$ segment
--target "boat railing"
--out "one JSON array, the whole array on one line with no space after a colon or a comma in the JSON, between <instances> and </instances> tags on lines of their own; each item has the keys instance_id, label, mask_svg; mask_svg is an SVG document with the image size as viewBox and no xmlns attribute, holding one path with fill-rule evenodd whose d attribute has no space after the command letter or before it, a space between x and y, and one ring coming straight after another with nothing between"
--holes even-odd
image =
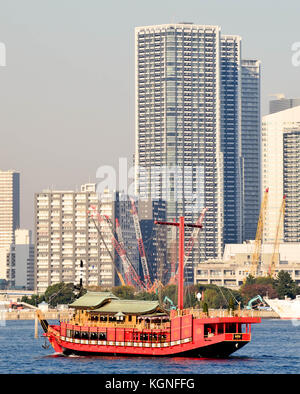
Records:
<instances>
[{"instance_id":1,"label":"boat railing","mask_svg":"<svg viewBox=\"0 0 300 394\"><path fill-rule=\"evenodd\" d=\"M71 319L64 322L71 325L78 326L78 325L90 327L109 328L116 328L135 329L139 330L152 329L166 330L170 328L170 324L169 322L165 323L147 323L143 321L137 323L119 322L97 322L89 320L79 319Z\"/></svg>"},{"instance_id":2,"label":"boat railing","mask_svg":"<svg viewBox=\"0 0 300 394\"><path fill-rule=\"evenodd\" d=\"M192 308L185 313L186 314L192 314L194 318L198 318L202 319L207 318L214 318L235 317L259 317L260 315L259 311L249 310L239 309L235 310L217 309L210 309L208 313L206 313L198 309L194 309Z\"/></svg>"}]
</instances>

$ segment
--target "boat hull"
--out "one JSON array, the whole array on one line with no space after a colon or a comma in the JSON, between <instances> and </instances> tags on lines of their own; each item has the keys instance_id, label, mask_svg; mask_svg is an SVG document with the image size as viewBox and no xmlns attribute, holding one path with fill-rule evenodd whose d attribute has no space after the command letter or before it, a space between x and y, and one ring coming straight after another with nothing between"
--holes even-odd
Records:
<instances>
[{"instance_id":1,"label":"boat hull","mask_svg":"<svg viewBox=\"0 0 300 394\"><path fill-rule=\"evenodd\" d=\"M299 320L300 318L300 298L298 295L295 300L286 299L280 300L282 299L270 299L266 297L264 299L268 305L272 308L275 313L277 313L280 318L280 319L287 320Z\"/></svg>"},{"instance_id":2,"label":"boat hull","mask_svg":"<svg viewBox=\"0 0 300 394\"><path fill-rule=\"evenodd\" d=\"M76 343L66 341L51 335L49 340L55 351L64 355L99 356L113 356L166 357L191 357L195 358L200 357L221 358L225 358L249 343L252 335L248 334L241 334L240 339L234 340L234 334L223 334L193 342L192 338L182 341L177 341L177 344L166 343L159 346L150 344L132 343L130 347L120 343L118 345L114 344L105 344L101 345L86 343Z\"/></svg>"},{"instance_id":3,"label":"boat hull","mask_svg":"<svg viewBox=\"0 0 300 394\"><path fill-rule=\"evenodd\" d=\"M208 358L227 358L236 351L240 349L248 343L248 341L242 342L223 342L209 345L198 348L171 354L159 354L161 355L146 353L138 354L140 353L118 352L105 351L97 352L92 352L88 351L78 350L67 348L62 348L62 354L66 356L74 355L83 356L110 356L131 357L129 356L152 357L157 356L161 357L165 357Z\"/></svg>"}]
</instances>

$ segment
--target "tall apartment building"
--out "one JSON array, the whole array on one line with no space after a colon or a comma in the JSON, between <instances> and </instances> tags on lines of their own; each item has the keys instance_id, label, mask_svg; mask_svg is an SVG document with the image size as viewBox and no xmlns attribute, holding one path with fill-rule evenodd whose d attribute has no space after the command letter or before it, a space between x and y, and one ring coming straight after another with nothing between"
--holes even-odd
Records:
<instances>
[{"instance_id":1,"label":"tall apartment building","mask_svg":"<svg viewBox=\"0 0 300 394\"><path fill-rule=\"evenodd\" d=\"M136 191L139 198L163 199L167 202L167 220L172 220L184 215L187 222L196 222L203 207L207 207L205 225L200 234L200 241L194 251L197 260L221 256L223 243L223 156L221 152L220 91L220 28L216 26L206 26L181 23L152 26L138 27L135 31L136 69L136 149L135 154L136 176ZM186 277L188 281L193 281L192 261L187 266Z\"/></svg>"},{"instance_id":2,"label":"tall apartment building","mask_svg":"<svg viewBox=\"0 0 300 394\"><path fill-rule=\"evenodd\" d=\"M95 186L93 191L85 191L85 185L80 192L71 191L45 190L35 195L35 264L36 268L35 279L35 287L39 293L44 293L48 286L61 282L69 282L79 284L81 276L85 285L98 285L101 280L101 267L98 265L100 256L98 246L98 234L87 212L92 204L99 208L98 196L95 191ZM81 271L80 264L81 259L84 263L84 267Z\"/></svg>"},{"instance_id":3,"label":"tall apartment building","mask_svg":"<svg viewBox=\"0 0 300 394\"><path fill-rule=\"evenodd\" d=\"M295 107L300 105L300 98L295 98L289 99L284 97L284 95L280 95L278 96L282 96L275 100L270 100L269 105L269 114L271 114L285 110L291 108Z\"/></svg>"},{"instance_id":4,"label":"tall apartment building","mask_svg":"<svg viewBox=\"0 0 300 394\"><path fill-rule=\"evenodd\" d=\"M15 239L14 243L10 245L10 249L7 255L7 277L8 285L10 289L17 289L34 290L34 246L31 240L31 231L24 229L17 229L15 232Z\"/></svg>"},{"instance_id":5,"label":"tall apartment building","mask_svg":"<svg viewBox=\"0 0 300 394\"><path fill-rule=\"evenodd\" d=\"M247 232L250 211L260 198L252 195L259 192L259 142L260 96L259 91L260 71L253 75L254 67L260 68L259 62L242 62L241 57L241 37L231 35L222 35L218 26L195 25L191 23L179 23L138 27L135 31L136 69L136 137L135 162L136 168L136 193L141 198L164 199L167 203L167 221L175 219L182 215L190 222L196 222L203 208L207 208L203 228L190 256L185 276L189 282L193 279L193 263L221 256L224 243L240 242ZM252 194L246 199L243 192L255 184ZM244 202L246 202L247 214L244 214ZM251 139L251 150L246 151Z\"/></svg>"},{"instance_id":6,"label":"tall apartment building","mask_svg":"<svg viewBox=\"0 0 300 394\"><path fill-rule=\"evenodd\" d=\"M297 126L295 124L294 128L286 128L283 133L283 192L286 197L284 221L284 242L300 242L300 168L299 164L300 156L300 120ZM298 108L300 111L300 104Z\"/></svg>"},{"instance_id":7,"label":"tall apartment building","mask_svg":"<svg viewBox=\"0 0 300 394\"><path fill-rule=\"evenodd\" d=\"M221 38L221 149L223 153L223 182L224 204L224 231L223 236L224 244L229 243L239 243L242 241L243 219L243 164L241 154L241 37L232 35L222 35Z\"/></svg>"},{"instance_id":8,"label":"tall apartment building","mask_svg":"<svg viewBox=\"0 0 300 394\"><path fill-rule=\"evenodd\" d=\"M6 274L7 254L11 245L14 241L15 230L20 227L20 176L19 172L13 170L5 171L0 170L0 279L6 280Z\"/></svg>"},{"instance_id":9,"label":"tall apartment building","mask_svg":"<svg viewBox=\"0 0 300 394\"><path fill-rule=\"evenodd\" d=\"M242 125L241 130L242 134L241 141L241 146L243 162L243 233L242 240L255 240L260 208L261 184L261 92L261 62L253 59L247 60L242 60L242 102L241 121Z\"/></svg>"},{"instance_id":10,"label":"tall apartment building","mask_svg":"<svg viewBox=\"0 0 300 394\"><path fill-rule=\"evenodd\" d=\"M264 236L264 242L274 242L280 209L282 201L284 195L286 195L286 208L284 224L281 228L280 235L280 241L293 242L300 242L300 238L298 238L298 220L300 213L300 208L298 205L299 192L298 191L300 186L298 174L299 156L300 153L298 136L300 128L300 106L299 106L264 116L262 120L262 189L269 187L268 207L266 213Z\"/></svg>"},{"instance_id":11,"label":"tall apartment building","mask_svg":"<svg viewBox=\"0 0 300 394\"><path fill-rule=\"evenodd\" d=\"M14 241L14 233L16 229L20 227L20 173L14 170L4 171L0 171L0 248L5 247L9 247Z\"/></svg>"},{"instance_id":12,"label":"tall apartment building","mask_svg":"<svg viewBox=\"0 0 300 394\"><path fill-rule=\"evenodd\" d=\"M85 286L96 286L111 287L119 284L116 278L115 264L120 264L112 242L112 228L104 220L99 223L96 217L96 224L102 235L101 237L88 211L93 207L103 216L105 215L113 227L117 216L123 231L123 235L126 245L134 245L137 251L137 245L133 225L130 226L129 208L130 202L120 197L118 193L105 192L100 198L96 190L96 184L81 185L81 191L62 191L46 190L35 195L35 243L36 247L35 258L36 266L35 283L38 293L43 293L49 286L59 282L67 282L79 284L81 278ZM131 252L138 262L138 257L134 253L134 247L132 247ZM79 267L82 259L84 268Z\"/></svg>"}]
</instances>

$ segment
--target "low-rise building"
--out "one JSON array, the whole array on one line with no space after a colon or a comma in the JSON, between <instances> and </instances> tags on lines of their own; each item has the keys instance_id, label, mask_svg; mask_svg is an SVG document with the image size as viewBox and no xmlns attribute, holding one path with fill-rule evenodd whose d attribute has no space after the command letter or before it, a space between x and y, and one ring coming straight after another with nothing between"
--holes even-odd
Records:
<instances>
[{"instance_id":1,"label":"low-rise building","mask_svg":"<svg viewBox=\"0 0 300 394\"><path fill-rule=\"evenodd\" d=\"M208 260L197 265L195 269L195 284L212 284L237 289L242 285L247 276L251 273L252 259L255 245L253 241L241 244L226 244L222 260ZM274 254L277 262L274 271L275 275L281 270L286 271L290 274L293 280L300 285L300 243L284 243L279 246L279 253ZM268 276L269 270L274 250L274 244L263 244L261 250L261 256L258 268L258 276Z\"/></svg>"}]
</instances>

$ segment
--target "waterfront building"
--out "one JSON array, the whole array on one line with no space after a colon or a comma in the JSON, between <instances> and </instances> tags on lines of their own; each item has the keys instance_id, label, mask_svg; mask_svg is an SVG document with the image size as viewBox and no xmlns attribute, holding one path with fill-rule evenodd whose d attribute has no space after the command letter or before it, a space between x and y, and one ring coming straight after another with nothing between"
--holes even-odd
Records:
<instances>
[{"instance_id":1,"label":"waterfront building","mask_svg":"<svg viewBox=\"0 0 300 394\"><path fill-rule=\"evenodd\" d=\"M232 35L221 35L221 27L186 23L137 27L135 31L136 131L135 165L136 169L136 194L142 199L164 199L167 204L167 221L176 220L182 215L190 222L196 222L203 208L207 208L205 222L186 265L185 276L187 282L193 283L193 263L211 258L221 258L224 243L240 243L245 236L252 236L257 224L257 213L259 209L259 197L260 107L260 61L241 61L241 37Z\"/></svg>"},{"instance_id":2,"label":"waterfront building","mask_svg":"<svg viewBox=\"0 0 300 394\"><path fill-rule=\"evenodd\" d=\"M243 166L243 230L242 241L255 239L260 209L261 193L261 109L260 111L261 103L261 62L253 59L242 60L242 79L241 84L242 90L241 99L242 107L241 120L242 124L241 131L242 132L241 143Z\"/></svg>"},{"instance_id":3,"label":"waterfront building","mask_svg":"<svg viewBox=\"0 0 300 394\"><path fill-rule=\"evenodd\" d=\"M262 120L262 190L269 188L268 202L265 221L263 242L274 242L282 200L284 195L286 195L286 205L284 222L284 226L281 226L279 234L279 241L294 242L300 242L298 226L298 219L300 216L300 209L298 204L299 194L299 181L298 170L300 150L299 143L300 119L300 106L296 106L285 110L264 116Z\"/></svg>"},{"instance_id":4,"label":"waterfront building","mask_svg":"<svg viewBox=\"0 0 300 394\"><path fill-rule=\"evenodd\" d=\"M223 156L221 150L220 75L220 28L216 26L195 25L191 23L180 23L139 27L135 31L136 75L136 145L135 156L136 178L136 193L140 199L161 199L167 202L166 220L171 221L183 215L187 222L196 222L203 208L207 206L205 225L200 234L199 240L186 267L185 275L187 282L193 282L193 260L196 260L221 256L223 244Z\"/></svg>"},{"instance_id":5,"label":"waterfront building","mask_svg":"<svg viewBox=\"0 0 300 394\"><path fill-rule=\"evenodd\" d=\"M242 241L243 219L243 165L241 147L241 37L232 35L222 35L221 38L221 149L223 153L223 177L224 211L224 225L223 240L224 244L229 243L239 243Z\"/></svg>"},{"instance_id":6,"label":"waterfront building","mask_svg":"<svg viewBox=\"0 0 300 394\"><path fill-rule=\"evenodd\" d=\"M15 289L34 290L34 246L31 240L31 231L26 229L17 229L15 232L15 239L14 243L10 245L10 249L7 255L7 273L8 289Z\"/></svg>"},{"instance_id":7,"label":"waterfront building","mask_svg":"<svg viewBox=\"0 0 300 394\"><path fill-rule=\"evenodd\" d=\"M291 108L298 106L300 106L300 98L293 98L289 99L284 97L286 96L282 95L278 95L279 97L275 100L270 100L269 105L269 114L271 114L285 110Z\"/></svg>"},{"instance_id":8,"label":"waterfront building","mask_svg":"<svg viewBox=\"0 0 300 394\"><path fill-rule=\"evenodd\" d=\"M80 284L80 278L85 286L96 286L111 287L120 283L116 278L115 264L119 264L119 258L115 251L112 241L112 228L117 216L123 229L123 236L126 241L133 243L134 229L130 221L128 209L131 203L127 200L123 201L117 192L112 193L108 191L99 196L96 190L96 184L81 185L80 191L72 191L46 190L35 195L35 243L36 247L35 258L36 265L35 284L38 293L42 293L51 285L61 282ZM106 215L110 224L105 221L99 221L95 216L95 221L103 237L101 237L92 219L91 212L91 206L102 216ZM134 247L131 252L134 256ZM127 211L123 206L127 205ZM135 247L137 248L135 237Z\"/></svg>"},{"instance_id":9,"label":"waterfront building","mask_svg":"<svg viewBox=\"0 0 300 394\"><path fill-rule=\"evenodd\" d=\"M234 289L238 289L243 284L245 279L251 271L252 257L255 245L253 241L241 244L229 244L225 245L224 254L222 259L208 260L195 266L195 284L214 284L219 286L223 286ZM277 263L275 267L275 275L282 270L288 272L298 285L300 285L300 243L283 243L279 245L279 249L275 256ZM259 266L258 276L267 276L269 273L269 269L274 251L274 244L263 244L261 250L261 260Z\"/></svg>"},{"instance_id":10,"label":"waterfront building","mask_svg":"<svg viewBox=\"0 0 300 394\"><path fill-rule=\"evenodd\" d=\"M85 285L98 285L101 279L99 263L98 234L87 212L92 204L97 210L99 207L98 197L95 191L95 184L93 191L85 191L85 186L82 187L82 191L78 192L70 190L45 190L35 195L35 266L36 270L35 275L35 287L38 293L44 293L48 286L61 282L68 282L79 284L81 277ZM82 270L80 265L82 259L84 266Z\"/></svg>"},{"instance_id":11,"label":"waterfront building","mask_svg":"<svg viewBox=\"0 0 300 394\"><path fill-rule=\"evenodd\" d=\"M15 230L20 227L20 173L13 170L4 171L0 170L0 279L6 279L6 266L7 254L12 243L14 243Z\"/></svg>"}]
</instances>

